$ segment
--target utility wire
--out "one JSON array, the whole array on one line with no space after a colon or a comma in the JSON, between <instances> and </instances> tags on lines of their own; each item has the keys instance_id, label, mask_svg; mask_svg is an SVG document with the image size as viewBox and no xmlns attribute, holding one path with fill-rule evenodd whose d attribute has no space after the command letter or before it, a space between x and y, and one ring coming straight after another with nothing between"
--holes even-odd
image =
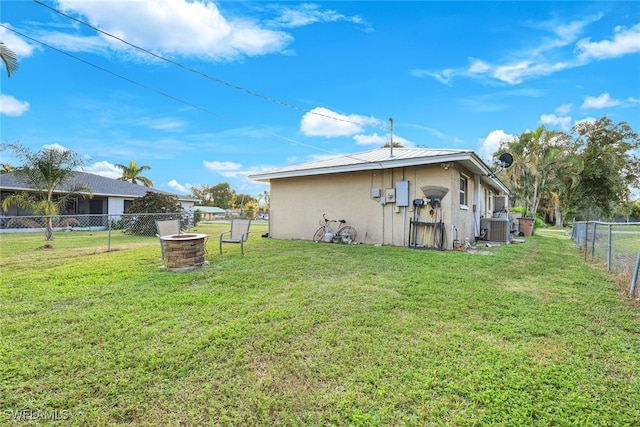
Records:
<instances>
[{"instance_id":1,"label":"utility wire","mask_svg":"<svg viewBox=\"0 0 640 427\"><path fill-rule=\"evenodd\" d=\"M339 155L337 153L327 150L286 137L265 129L250 124L234 118L218 113L214 111L187 101L167 93L155 88L114 72L64 51L50 45L18 31L4 24L0 23L0 27L10 31L24 38L32 41L57 52L118 78L149 91L196 109L224 120L232 122L242 126L252 128L260 131L265 134L296 144L334 155Z\"/></svg>"},{"instance_id":2,"label":"utility wire","mask_svg":"<svg viewBox=\"0 0 640 427\"><path fill-rule=\"evenodd\" d=\"M189 72L194 73L215 82L233 89L243 92L247 94L279 105L305 113L311 114L334 120L362 126L362 123L355 122L351 120L341 118L305 109L277 99L263 95L246 88L233 84L212 76L193 68L191 68L181 63L157 54L110 33L96 27L86 22L65 13L57 9L38 0L32 0L37 4L47 8L56 13L62 16L85 26L104 35L117 40L133 48L152 56L157 59L161 60L179 67Z\"/></svg>"}]
</instances>

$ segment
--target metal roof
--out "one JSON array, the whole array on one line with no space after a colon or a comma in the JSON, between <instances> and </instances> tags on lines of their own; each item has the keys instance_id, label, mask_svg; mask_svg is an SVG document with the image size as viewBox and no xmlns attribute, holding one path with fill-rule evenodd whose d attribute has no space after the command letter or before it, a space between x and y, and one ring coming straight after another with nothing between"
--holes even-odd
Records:
<instances>
[{"instance_id":1,"label":"metal roof","mask_svg":"<svg viewBox=\"0 0 640 427\"><path fill-rule=\"evenodd\" d=\"M441 149L411 148L392 148L382 148L364 152L333 157L258 173L250 174L249 178L258 181L268 181L275 179L339 173L386 169L413 166L436 164L448 162L456 162L461 164L470 171L481 176L483 181L506 192L510 191L500 180L493 176L492 170L471 150Z\"/></svg>"},{"instance_id":2,"label":"metal roof","mask_svg":"<svg viewBox=\"0 0 640 427\"><path fill-rule=\"evenodd\" d=\"M137 198L143 196L148 192L152 192L176 196L181 201L197 201L199 200L188 196L183 196L176 194L119 180L79 171L75 171L72 178L67 182L68 188L79 184L86 185L91 188L94 196L102 196L125 197ZM34 189L21 180L17 179L14 173L0 174L0 189L17 191ZM61 189L57 192L64 192L65 189Z\"/></svg>"}]
</instances>

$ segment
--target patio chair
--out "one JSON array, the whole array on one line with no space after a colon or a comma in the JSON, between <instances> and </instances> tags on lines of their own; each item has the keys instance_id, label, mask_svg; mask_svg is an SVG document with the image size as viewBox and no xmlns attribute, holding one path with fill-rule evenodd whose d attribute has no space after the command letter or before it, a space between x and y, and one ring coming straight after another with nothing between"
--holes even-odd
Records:
<instances>
[{"instance_id":1,"label":"patio chair","mask_svg":"<svg viewBox=\"0 0 640 427\"><path fill-rule=\"evenodd\" d=\"M251 219L232 219L231 225L231 229L220 234L220 254L224 253L222 249L223 243L231 243L240 244L241 250L241 254L244 255L244 242L246 242L248 238ZM229 236L225 238L226 234Z\"/></svg>"},{"instance_id":2,"label":"patio chair","mask_svg":"<svg viewBox=\"0 0 640 427\"><path fill-rule=\"evenodd\" d=\"M164 251L164 243L161 237L162 236L181 234L180 224L180 220L176 219L177 220L168 220L156 221L156 226L157 232L156 236L158 237L160 242L162 259L165 260Z\"/></svg>"}]
</instances>

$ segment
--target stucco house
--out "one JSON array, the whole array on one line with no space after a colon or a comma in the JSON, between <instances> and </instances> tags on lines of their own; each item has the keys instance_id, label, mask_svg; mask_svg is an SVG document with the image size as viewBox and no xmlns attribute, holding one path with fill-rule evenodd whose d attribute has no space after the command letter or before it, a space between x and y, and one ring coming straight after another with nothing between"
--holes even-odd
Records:
<instances>
[{"instance_id":1,"label":"stucco house","mask_svg":"<svg viewBox=\"0 0 640 427\"><path fill-rule=\"evenodd\" d=\"M200 200L191 197L178 195L160 190L84 172L76 171L69 183L70 186L80 183L84 184L91 188L93 193L93 199L78 199L61 214L66 215L100 214L121 215L135 199L143 196L149 191L176 196L184 209L191 212L195 203ZM3 216L24 216L32 214L16 207L11 207L6 211L1 210L1 201L9 194L17 191L30 190L25 184L16 179L14 174L10 173L0 174L0 211Z\"/></svg>"},{"instance_id":2,"label":"stucco house","mask_svg":"<svg viewBox=\"0 0 640 427\"><path fill-rule=\"evenodd\" d=\"M270 183L270 215L269 236L273 238L312 240L324 213L329 219L343 219L358 231L356 241L360 243L428 248L452 249L454 240L472 242L481 236L482 218L492 218L495 212L508 206L508 188L495 176L494 171L471 150L408 148L382 148L364 152L330 158L248 175L252 180Z\"/></svg>"}]
</instances>

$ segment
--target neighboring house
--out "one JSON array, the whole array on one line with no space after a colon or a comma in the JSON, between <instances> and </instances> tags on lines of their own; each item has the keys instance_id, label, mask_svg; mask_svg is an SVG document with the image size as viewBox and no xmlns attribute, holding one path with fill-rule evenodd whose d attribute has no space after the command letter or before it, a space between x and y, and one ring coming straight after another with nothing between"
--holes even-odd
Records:
<instances>
[{"instance_id":1,"label":"neighboring house","mask_svg":"<svg viewBox=\"0 0 640 427\"><path fill-rule=\"evenodd\" d=\"M210 221L216 219L224 218L228 213L229 211L223 209L218 207L204 206L194 206L193 208L194 212L200 212L202 221Z\"/></svg>"},{"instance_id":2,"label":"neighboring house","mask_svg":"<svg viewBox=\"0 0 640 427\"><path fill-rule=\"evenodd\" d=\"M355 227L358 233L356 243L425 247L430 247L434 230L430 224L437 222L446 235L446 248L451 248L453 239L473 241L480 236L481 219L493 217L494 196L508 194L508 188L494 176L493 172L472 150L458 150L411 148L383 148L370 151L326 159L249 175L250 179L270 183L270 237L281 239L296 239L311 240L324 213L330 219L345 219L347 225ZM449 191L441 200L441 205L435 209L429 206L421 188L427 186L446 187Z\"/></svg>"},{"instance_id":3,"label":"neighboring house","mask_svg":"<svg viewBox=\"0 0 640 427\"><path fill-rule=\"evenodd\" d=\"M130 205L134 199L144 196L147 192L153 192L172 195L176 196L185 210L190 211L198 200L187 196L182 196L152 188L115 179L108 178L98 175L82 172L74 172L74 176L68 184L71 186L80 183L84 184L92 189L93 195L92 199L78 199L64 211L59 214L64 215L102 214L121 215ZM0 174L0 211L1 209L1 202L9 193L25 190L31 190L25 184L15 179L14 174L10 173ZM24 216L31 215L31 213L13 206L6 211L1 211L3 216ZM65 190L61 188L59 192Z\"/></svg>"}]
</instances>

